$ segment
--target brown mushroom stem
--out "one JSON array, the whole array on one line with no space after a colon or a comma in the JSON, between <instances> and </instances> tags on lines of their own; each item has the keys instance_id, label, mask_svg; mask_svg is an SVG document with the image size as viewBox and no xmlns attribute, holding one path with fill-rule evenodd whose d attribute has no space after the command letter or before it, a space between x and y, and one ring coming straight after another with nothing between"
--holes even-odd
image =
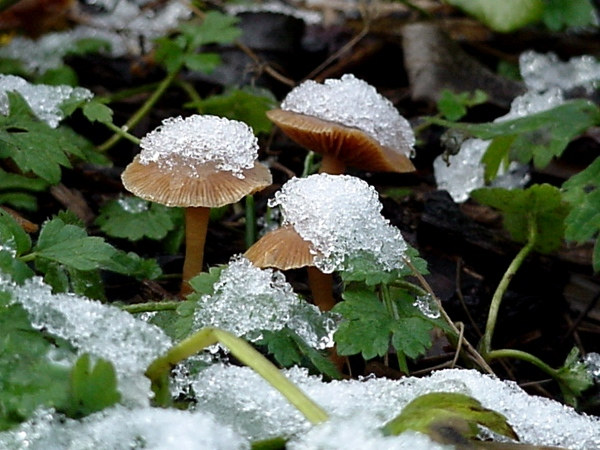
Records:
<instances>
[{"instance_id":1,"label":"brown mushroom stem","mask_svg":"<svg viewBox=\"0 0 600 450\"><path fill-rule=\"evenodd\" d=\"M322 311L330 311L335 305L335 300L333 296L333 278L332 274L328 274L321 272L316 266L307 266L308 282L312 293L314 304Z\"/></svg>"},{"instance_id":2,"label":"brown mushroom stem","mask_svg":"<svg viewBox=\"0 0 600 450\"><path fill-rule=\"evenodd\" d=\"M184 297L192 292L193 290L188 281L196 275L202 272L204 249L209 219L210 213L210 208L206 207L187 207L185 210L185 232L186 246L181 289L180 292L180 297Z\"/></svg>"},{"instance_id":3,"label":"brown mushroom stem","mask_svg":"<svg viewBox=\"0 0 600 450\"><path fill-rule=\"evenodd\" d=\"M324 154L322 157L321 164L319 169L319 173L326 173L336 175L344 174L346 170L346 164L339 159L332 155L328 154Z\"/></svg>"}]
</instances>

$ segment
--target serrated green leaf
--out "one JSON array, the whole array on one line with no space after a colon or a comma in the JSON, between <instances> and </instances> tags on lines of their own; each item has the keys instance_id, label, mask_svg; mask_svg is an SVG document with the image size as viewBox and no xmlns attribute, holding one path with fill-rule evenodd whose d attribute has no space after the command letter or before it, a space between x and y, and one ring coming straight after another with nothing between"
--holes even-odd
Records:
<instances>
[{"instance_id":1,"label":"serrated green leaf","mask_svg":"<svg viewBox=\"0 0 600 450\"><path fill-rule=\"evenodd\" d=\"M479 189L471 193L471 197L480 202L488 205L499 210L503 213L504 225L515 241L523 243L529 241L529 230L530 224L536 227L537 233L534 249L542 253L549 253L560 247L564 234L564 221L569 211L568 205L563 200L560 192L556 187L546 184L532 186L525 190L516 189L512 190L500 188L489 188Z\"/></svg>"},{"instance_id":2,"label":"serrated green leaf","mask_svg":"<svg viewBox=\"0 0 600 450\"><path fill-rule=\"evenodd\" d=\"M392 344L394 348L409 357L414 359L423 354L431 347L432 342L430 333L433 327L428 321L420 317L408 317L406 318L401 318L394 322L391 328L393 333L392 338Z\"/></svg>"},{"instance_id":3,"label":"serrated green leaf","mask_svg":"<svg viewBox=\"0 0 600 450\"><path fill-rule=\"evenodd\" d=\"M79 418L101 410L111 406L119 402L121 396L117 388L117 378L115 370L112 364L108 360L98 359L93 366L90 355L86 353L79 357L72 369L70 375L70 394L68 410L68 416L75 418Z\"/></svg>"},{"instance_id":4,"label":"serrated green leaf","mask_svg":"<svg viewBox=\"0 0 600 450\"><path fill-rule=\"evenodd\" d=\"M580 354L578 348L574 347L568 355L563 366L558 369L554 378L558 383L566 403L572 406L577 406L578 400L587 389L591 388L594 384L594 378L584 363L579 358Z\"/></svg>"},{"instance_id":5,"label":"serrated green leaf","mask_svg":"<svg viewBox=\"0 0 600 450\"><path fill-rule=\"evenodd\" d=\"M442 116L451 121L456 121L463 117L467 112L467 108L483 103L487 100L487 94L481 90L477 90L473 93L467 92L455 93L447 89L441 91L440 97L437 103L437 107Z\"/></svg>"},{"instance_id":6,"label":"serrated green leaf","mask_svg":"<svg viewBox=\"0 0 600 450\"><path fill-rule=\"evenodd\" d=\"M506 0L502 1L490 0L447 0L448 3L461 9L467 13L473 16L492 29L501 32L510 32L530 24L537 22L541 19L544 9L544 2L541 0Z\"/></svg>"},{"instance_id":7,"label":"serrated green leaf","mask_svg":"<svg viewBox=\"0 0 600 450\"><path fill-rule=\"evenodd\" d=\"M474 438L478 432L477 425L483 426L497 433L513 439L519 439L504 415L483 407L478 400L464 394L447 392L435 392L419 396L406 405L400 414L385 425L382 432L387 435L398 435L406 431L411 430L426 434L431 434L441 427L446 427L457 432L465 438Z\"/></svg>"},{"instance_id":8,"label":"serrated green leaf","mask_svg":"<svg viewBox=\"0 0 600 450\"><path fill-rule=\"evenodd\" d=\"M19 256L25 253L31 249L31 240L29 236L10 214L5 211L4 209L0 208L0 249L14 252L15 256Z\"/></svg>"},{"instance_id":9,"label":"serrated green leaf","mask_svg":"<svg viewBox=\"0 0 600 450\"><path fill-rule=\"evenodd\" d=\"M91 100L83 105L82 111L86 118L91 122L97 121L101 123L112 123L113 117L113 112L111 108L104 104L96 100Z\"/></svg>"},{"instance_id":10,"label":"serrated green leaf","mask_svg":"<svg viewBox=\"0 0 600 450\"><path fill-rule=\"evenodd\" d=\"M35 117L24 99L18 94L14 92L7 93L9 101L9 116L0 115L0 157L11 158L23 172L31 171L48 182L54 184L61 180L61 167L71 167L69 155L84 158L83 148L93 148L92 144L69 128L62 125L56 128L52 128Z\"/></svg>"},{"instance_id":11,"label":"serrated green leaf","mask_svg":"<svg viewBox=\"0 0 600 450\"><path fill-rule=\"evenodd\" d=\"M100 264L101 268L107 270L129 276L141 280L148 279L150 280L155 279L162 275L162 271L156 260L151 258L142 258L138 255L132 252L125 252L117 249L113 249L113 253L109 260L105 260Z\"/></svg>"},{"instance_id":12,"label":"serrated green leaf","mask_svg":"<svg viewBox=\"0 0 600 450\"><path fill-rule=\"evenodd\" d=\"M6 250L0 250L0 272L9 275L13 281L19 284L23 283L25 280L30 278L36 274L23 262L15 258L11 253Z\"/></svg>"},{"instance_id":13,"label":"serrated green leaf","mask_svg":"<svg viewBox=\"0 0 600 450\"><path fill-rule=\"evenodd\" d=\"M18 174L6 172L0 168L0 190L24 190L38 192L45 190L48 186L48 183L42 179L29 177Z\"/></svg>"},{"instance_id":14,"label":"serrated green leaf","mask_svg":"<svg viewBox=\"0 0 600 450\"><path fill-rule=\"evenodd\" d=\"M542 18L545 25L552 31L559 31L565 28L574 27L582 27L595 24L595 12L593 4L588 0L545 0L545 6Z\"/></svg>"},{"instance_id":15,"label":"serrated green leaf","mask_svg":"<svg viewBox=\"0 0 600 450\"><path fill-rule=\"evenodd\" d=\"M114 248L101 238L88 236L86 232L78 226L66 224L59 218L55 218L43 224L34 252L38 257L57 262L78 270L91 270L99 268L110 263L116 252Z\"/></svg>"},{"instance_id":16,"label":"serrated green leaf","mask_svg":"<svg viewBox=\"0 0 600 450\"><path fill-rule=\"evenodd\" d=\"M168 73L173 73L181 68L184 60L186 42L185 39L174 40L164 37L155 40L156 47L154 57L157 62L164 65Z\"/></svg>"},{"instance_id":17,"label":"serrated green leaf","mask_svg":"<svg viewBox=\"0 0 600 450\"><path fill-rule=\"evenodd\" d=\"M199 72L207 74L211 74L221 63L221 58L219 54L215 53L195 53L185 55L184 60L184 65L190 70Z\"/></svg>"},{"instance_id":18,"label":"serrated green leaf","mask_svg":"<svg viewBox=\"0 0 600 450\"><path fill-rule=\"evenodd\" d=\"M230 89L220 95L214 95L202 100L200 103L189 104L185 106L194 106L198 108L205 114L210 114L228 118L245 122L253 129L256 134L261 132L268 133L272 127L272 123L267 117L265 112L276 107L277 102L273 94L267 90L249 87L245 87L241 89Z\"/></svg>"},{"instance_id":19,"label":"serrated green leaf","mask_svg":"<svg viewBox=\"0 0 600 450\"><path fill-rule=\"evenodd\" d=\"M571 210L565 221L565 239L581 243L596 237L593 259L594 271L600 271L600 197L600 158L597 158L594 162L578 174L573 176L563 184L562 189L565 200L571 205Z\"/></svg>"},{"instance_id":20,"label":"serrated green leaf","mask_svg":"<svg viewBox=\"0 0 600 450\"><path fill-rule=\"evenodd\" d=\"M146 201L136 197L122 197L105 203L100 209L100 213L95 222L103 232L112 237L124 238L135 241L145 238L157 240L164 238L168 232L174 229L176 223L175 216L181 216L181 210L176 208L170 208L159 204Z\"/></svg>"}]
</instances>

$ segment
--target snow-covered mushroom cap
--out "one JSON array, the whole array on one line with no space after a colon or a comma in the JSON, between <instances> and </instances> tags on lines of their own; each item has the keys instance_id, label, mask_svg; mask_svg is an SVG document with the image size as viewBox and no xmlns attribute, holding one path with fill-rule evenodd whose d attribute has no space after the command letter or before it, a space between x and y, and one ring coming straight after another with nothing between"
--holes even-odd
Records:
<instances>
[{"instance_id":1,"label":"snow-covered mushroom cap","mask_svg":"<svg viewBox=\"0 0 600 450\"><path fill-rule=\"evenodd\" d=\"M249 126L241 122L208 115L194 115L187 118L176 117L164 120L161 126L146 135L140 142L141 152L125 170L121 178L127 190L144 199L172 206L194 206L217 207L236 202L243 197L267 186L272 182L270 173L266 167L256 161L258 150L257 140Z\"/></svg>"},{"instance_id":2,"label":"snow-covered mushroom cap","mask_svg":"<svg viewBox=\"0 0 600 450\"><path fill-rule=\"evenodd\" d=\"M322 84L309 80L294 88L286 97L281 105L281 109L270 111L268 115L291 139L319 153L332 154L349 165L367 170L374 170L403 172L415 170L409 159L414 150L415 137L408 121L402 117L390 101L378 93L374 87L350 74L346 74L340 79L328 79Z\"/></svg>"},{"instance_id":3,"label":"snow-covered mushroom cap","mask_svg":"<svg viewBox=\"0 0 600 450\"><path fill-rule=\"evenodd\" d=\"M279 206L283 216L283 225L291 225L300 236L311 243L315 264L322 272L329 273L336 270L351 270L355 258L363 259L368 258L382 270L393 270L403 267L402 258L407 246L399 230L391 225L381 214L382 207L376 190L364 181L358 178L346 175L317 174L304 178L295 178L288 181L269 203L270 207Z\"/></svg>"}]
</instances>

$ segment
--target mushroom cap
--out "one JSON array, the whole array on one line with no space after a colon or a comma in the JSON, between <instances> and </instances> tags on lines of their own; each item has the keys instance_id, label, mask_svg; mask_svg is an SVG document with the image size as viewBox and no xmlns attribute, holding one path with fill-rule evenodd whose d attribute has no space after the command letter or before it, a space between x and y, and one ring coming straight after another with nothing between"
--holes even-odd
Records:
<instances>
[{"instance_id":1,"label":"mushroom cap","mask_svg":"<svg viewBox=\"0 0 600 450\"><path fill-rule=\"evenodd\" d=\"M333 156L349 166L368 171L396 172L401 173L415 171L414 166L408 157L399 151L383 145L368 134L357 128L342 125L338 123L299 113L280 109L276 109L267 112L267 116L289 137L302 146L319 153Z\"/></svg>"},{"instance_id":2,"label":"mushroom cap","mask_svg":"<svg viewBox=\"0 0 600 450\"><path fill-rule=\"evenodd\" d=\"M174 156L171 160L169 166L163 166L156 162L141 163L139 154L134 159L126 168L122 175L123 184L126 189L140 198L169 206L188 207L218 207L237 202L245 196L261 190L272 183L272 177L268 168L259 162L255 162L252 168L242 170L240 176L228 171L218 170L215 162L200 163L195 161Z\"/></svg>"},{"instance_id":3,"label":"mushroom cap","mask_svg":"<svg viewBox=\"0 0 600 450\"><path fill-rule=\"evenodd\" d=\"M286 270L310 266L314 266L314 255L310 250L311 246L310 242L303 239L294 229L291 225L285 225L266 234L249 248L244 255L247 258L256 266L260 268L272 267L281 270Z\"/></svg>"}]
</instances>

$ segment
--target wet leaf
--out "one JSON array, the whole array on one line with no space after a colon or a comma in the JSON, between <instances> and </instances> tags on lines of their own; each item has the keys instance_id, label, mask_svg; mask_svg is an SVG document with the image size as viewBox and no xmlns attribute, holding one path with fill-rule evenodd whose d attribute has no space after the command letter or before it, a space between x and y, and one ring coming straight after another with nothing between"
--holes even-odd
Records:
<instances>
[{"instance_id":1,"label":"wet leaf","mask_svg":"<svg viewBox=\"0 0 600 450\"><path fill-rule=\"evenodd\" d=\"M383 429L385 435L397 435L409 430L415 431L430 435L434 434L436 430L443 426L447 426L458 432L465 438L475 438L478 432L477 425L483 426L501 435L514 439L518 439L516 434L504 416L492 410L485 408L475 399L465 394L446 392L436 392L418 396L408 404L397 417L388 422Z\"/></svg>"},{"instance_id":2,"label":"wet leaf","mask_svg":"<svg viewBox=\"0 0 600 450\"><path fill-rule=\"evenodd\" d=\"M532 186L525 190L518 189L510 190L502 188L485 188L476 190L471 193L471 197L481 203L488 205L501 211L503 215L503 223L515 241L523 243L529 240L529 225L536 226L537 234L534 249L542 253L549 253L560 247L564 234L564 221L569 211L569 207L563 200L559 189L547 184Z\"/></svg>"},{"instance_id":3,"label":"wet leaf","mask_svg":"<svg viewBox=\"0 0 600 450\"><path fill-rule=\"evenodd\" d=\"M578 400L586 390L593 386L595 380L585 364L580 359L580 354L578 348L574 347L570 352L565 361L564 365L558 369L554 378L558 383L566 403L572 406L577 406Z\"/></svg>"}]
</instances>

